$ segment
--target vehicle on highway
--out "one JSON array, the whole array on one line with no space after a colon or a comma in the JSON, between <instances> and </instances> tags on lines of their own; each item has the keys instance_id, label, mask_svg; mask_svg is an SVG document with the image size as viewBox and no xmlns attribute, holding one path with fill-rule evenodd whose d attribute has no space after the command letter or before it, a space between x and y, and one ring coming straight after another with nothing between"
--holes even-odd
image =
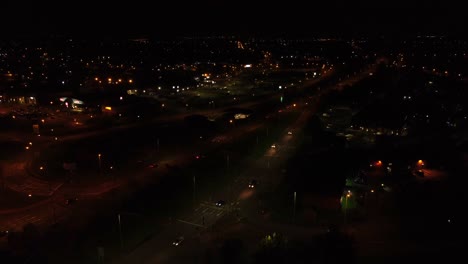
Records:
<instances>
[{"instance_id":1,"label":"vehicle on highway","mask_svg":"<svg viewBox=\"0 0 468 264\"><path fill-rule=\"evenodd\" d=\"M276 148L277 147L275 143L271 145L271 148Z\"/></svg>"},{"instance_id":2,"label":"vehicle on highway","mask_svg":"<svg viewBox=\"0 0 468 264\"><path fill-rule=\"evenodd\" d=\"M257 181L255 180L251 180L248 185L248 187L252 189L256 187L257 185Z\"/></svg>"},{"instance_id":3,"label":"vehicle on highway","mask_svg":"<svg viewBox=\"0 0 468 264\"><path fill-rule=\"evenodd\" d=\"M292 135L294 133L292 131L288 131L287 133L288 135Z\"/></svg>"},{"instance_id":4,"label":"vehicle on highway","mask_svg":"<svg viewBox=\"0 0 468 264\"><path fill-rule=\"evenodd\" d=\"M220 200L218 201L214 204L218 207L223 207L225 205L225 201L224 200Z\"/></svg>"},{"instance_id":5,"label":"vehicle on highway","mask_svg":"<svg viewBox=\"0 0 468 264\"><path fill-rule=\"evenodd\" d=\"M177 237L175 240L174 240L172 244L175 246L179 246L184 240L184 237L182 236Z\"/></svg>"}]
</instances>

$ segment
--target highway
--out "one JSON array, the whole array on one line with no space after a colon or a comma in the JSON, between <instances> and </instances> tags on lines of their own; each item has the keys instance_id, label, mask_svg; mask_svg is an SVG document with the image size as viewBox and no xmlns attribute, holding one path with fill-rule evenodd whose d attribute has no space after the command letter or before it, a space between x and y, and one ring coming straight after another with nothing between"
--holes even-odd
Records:
<instances>
[{"instance_id":1,"label":"highway","mask_svg":"<svg viewBox=\"0 0 468 264\"><path fill-rule=\"evenodd\" d=\"M288 159L294 155L295 151L301 144L302 130L311 116L316 113L321 97L334 89L342 89L343 85L337 85L324 90L318 95L309 99L303 99L295 110L300 112L299 117L291 122L279 137L275 140L276 148L267 147L259 158L250 162L234 180L227 186L218 189L213 197L219 197L226 200L226 205L220 208L215 206L216 199L203 201L182 216L166 225L161 233L154 235L152 239L143 244L115 262L116 264L137 263L191 263L215 243L222 241L223 233L229 233L232 228L237 234L257 242L264 236L273 232L284 232L293 237L304 237L325 232L326 227L316 226L307 228L277 223L260 214L261 203L256 194L260 192L272 192L281 181L284 167ZM359 75L345 80L341 84L351 84L370 75L367 73L375 69L371 68ZM230 217L239 218L239 222L222 225L221 229L216 228L218 221ZM181 245L176 247L172 245L172 241L181 235L186 238ZM249 189L248 184L253 178L259 182L258 187L254 189ZM289 131L295 131L290 136Z\"/></svg>"}]
</instances>

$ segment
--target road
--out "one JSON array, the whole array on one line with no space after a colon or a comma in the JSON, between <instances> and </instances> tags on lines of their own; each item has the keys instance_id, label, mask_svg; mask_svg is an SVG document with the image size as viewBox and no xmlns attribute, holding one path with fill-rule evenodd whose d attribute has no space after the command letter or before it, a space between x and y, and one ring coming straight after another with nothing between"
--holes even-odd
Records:
<instances>
[{"instance_id":1,"label":"road","mask_svg":"<svg viewBox=\"0 0 468 264\"><path fill-rule=\"evenodd\" d=\"M217 199L202 202L181 217L164 227L162 232L115 262L116 264L137 263L191 263L215 242L220 240L219 237L230 229L235 229L236 234L242 234L257 241L265 235L274 232L283 232L296 237L303 237L324 232L327 228L319 226L307 228L295 226L291 224L282 224L273 222L258 213L260 204L256 196L256 192L264 192L273 191L280 182L283 176L282 172L287 160L293 156L296 149L301 144L302 129L306 124L310 116L316 113L322 96L334 89L340 90L346 84L351 84L369 75L369 71L374 71L372 67L360 74L354 76L337 85L321 91L317 96L302 100L296 110L301 111L300 116L290 124L286 130L275 140L276 144L275 148L268 147L258 159L251 161L232 183L217 190L215 197L222 197L228 202L222 207L217 207L213 204ZM232 223L220 230L213 230L219 223L220 219L228 218L228 216L245 219L240 223ZM172 241L177 237L183 235L185 239L182 245L176 247L172 245ZM248 185L251 179L256 179L259 183L258 188L249 190ZM291 136L288 131L295 131ZM209 239L213 237L218 239Z\"/></svg>"}]
</instances>

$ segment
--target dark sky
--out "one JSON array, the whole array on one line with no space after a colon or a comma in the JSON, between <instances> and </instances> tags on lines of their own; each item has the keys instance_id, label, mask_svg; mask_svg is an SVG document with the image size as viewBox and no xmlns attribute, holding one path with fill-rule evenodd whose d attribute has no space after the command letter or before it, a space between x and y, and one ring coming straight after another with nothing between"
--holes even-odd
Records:
<instances>
[{"instance_id":1,"label":"dark sky","mask_svg":"<svg viewBox=\"0 0 468 264\"><path fill-rule=\"evenodd\" d=\"M468 20L461 7L451 0L441 1L425 1L421 3L414 3L410 0L380 1L360 0L356 1L334 0L313 1L283 0L277 2L249 0L225 1L201 0L197 1L157 0L152 2L147 0L108 1L75 0L61 1L59 5L47 1L27 0L7 0L0 9L4 11L0 18L4 38L20 36L46 35L52 33L61 33L74 35L93 36L107 35L114 36L137 36L141 34L158 35L185 35L230 33L252 35L267 35L306 36L318 34L346 34L350 35L369 34L408 34L427 33L442 34L465 33Z\"/></svg>"}]
</instances>

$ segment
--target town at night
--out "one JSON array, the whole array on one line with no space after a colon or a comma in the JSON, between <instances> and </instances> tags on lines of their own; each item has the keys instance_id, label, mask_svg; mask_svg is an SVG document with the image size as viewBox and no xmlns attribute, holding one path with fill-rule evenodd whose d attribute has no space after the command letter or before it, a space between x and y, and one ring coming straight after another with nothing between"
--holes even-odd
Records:
<instances>
[{"instance_id":1,"label":"town at night","mask_svg":"<svg viewBox=\"0 0 468 264\"><path fill-rule=\"evenodd\" d=\"M122 5L87 2L57 5L53 3L36 3L30 0L20 0L3 5L7 14L0 20L5 27L0 37L0 264L86 263L141 264L386 263L455 263L464 257L466 226L466 178L468 171L468 45L465 16L447 3L378 5L370 1L316 3L263 3L202 1L190 4L129 2Z\"/></svg>"}]
</instances>

